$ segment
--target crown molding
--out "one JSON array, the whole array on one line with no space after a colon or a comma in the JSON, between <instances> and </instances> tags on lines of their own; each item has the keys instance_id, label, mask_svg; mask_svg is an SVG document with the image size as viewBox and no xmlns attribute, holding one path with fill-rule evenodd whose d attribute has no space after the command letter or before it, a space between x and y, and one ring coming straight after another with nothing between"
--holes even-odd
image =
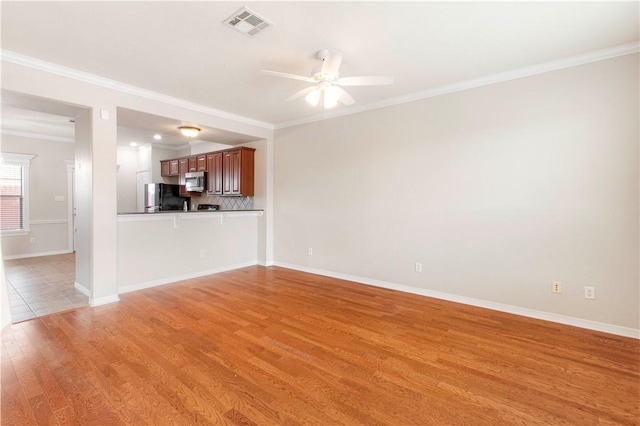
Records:
<instances>
[{"instance_id":1,"label":"crown molding","mask_svg":"<svg viewBox=\"0 0 640 426\"><path fill-rule=\"evenodd\" d=\"M499 83L590 63L640 52L640 42L636 41L613 47L529 66L437 87L368 104L354 106L331 112L291 121L273 124L230 113L202 105L101 77L6 50L0 50L0 58L4 61L47 72L129 94L234 121L270 130L276 130L324 120L397 105Z\"/></svg>"},{"instance_id":2,"label":"crown molding","mask_svg":"<svg viewBox=\"0 0 640 426\"><path fill-rule=\"evenodd\" d=\"M16 136L35 139L47 140L56 142L71 143L75 143L75 139L73 138L53 136L44 134L27 132L17 131L5 129L1 129L1 135Z\"/></svg>"},{"instance_id":3,"label":"crown molding","mask_svg":"<svg viewBox=\"0 0 640 426\"><path fill-rule=\"evenodd\" d=\"M461 81L446 85L393 98L378 102L355 106L332 112L315 115L307 118L275 124L274 129L281 129L309 123L358 113L420 100L494 84L581 65L636 53L640 52L640 42L633 42L609 48L538 64L468 80Z\"/></svg>"},{"instance_id":4,"label":"crown molding","mask_svg":"<svg viewBox=\"0 0 640 426\"><path fill-rule=\"evenodd\" d=\"M249 125L270 130L274 129L273 124L234 114L224 111L159 93L105 78L31 57L6 50L0 50L0 56L3 61L58 75L94 85L156 101L191 110L238 122Z\"/></svg>"}]
</instances>

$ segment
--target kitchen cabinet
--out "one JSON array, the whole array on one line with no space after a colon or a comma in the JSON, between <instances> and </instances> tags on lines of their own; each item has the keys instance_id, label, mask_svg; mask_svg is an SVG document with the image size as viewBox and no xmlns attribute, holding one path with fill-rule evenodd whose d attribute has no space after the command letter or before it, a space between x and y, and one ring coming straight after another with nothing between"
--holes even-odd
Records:
<instances>
[{"instance_id":1,"label":"kitchen cabinet","mask_svg":"<svg viewBox=\"0 0 640 426\"><path fill-rule=\"evenodd\" d=\"M197 170L197 161L196 157L189 157L187 158L188 162L188 172L196 172Z\"/></svg>"},{"instance_id":2,"label":"kitchen cabinet","mask_svg":"<svg viewBox=\"0 0 640 426\"><path fill-rule=\"evenodd\" d=\"M235 149L223 151L223 169L222 178L223 188L222 195L254 196L254 155L255 149L243 147Z\"/></svg>"},{"instance_id":3,"label":"kitchen cabinet","mask_svg":"<svg viewBox=\"0 0 640 426\"><path fill-rule=\"evenodd\" d=\"M170 176L179 176L179 160L175 159L176 160L170 160Z\"/></svg>"},{"instance_id":4,"label":"kitchen cabinet","mask_svg":"<svg viewBox=\"0 0 640 426\"><path fill-rule=\"evenodd\" d=\"M207 173L207 184L206 195L233 196L254 196L254 148L240 147L227 150L212 152L185 157L173 160L161 160L161 167L162 176L179 176L180 196L191 196L198 193L190 193L185 190L185 174L189 172L203 171Z\"/></svg>"},{"instance_id":5,"label":"kitchen cabinet","mask_svg":"<svg viewBox=\"0 0 640 426\"><path fill-rule=\"evenodd\" d=\"M176 159L175 160L171 160L161 161L161 176L178 176L179 174L179 161L180 160Z\"/></svg>"},{"instance_id":6,"label":"kitchen cabinet","mask_svg":"<svg viewBox=\"0 0 640 426\"><path fill-rule=\"evenodd\" d=\"M169 176L170 169L170 165L168 161L161 161L161 176Z\"/></svg>"},{"instance_id":7,"label":"kitchen cabinet","mask_svg":"<svg viewBox=\"0 0 640 426\"><path fill-rule=\"evenodd\" d=\"M196 156L196 171L207 171L206 155L205 154L201 154L201 155Z\"/></svg>"},{"instance_id":8,"label":"kitchen cabinet","mask_svg":"<svg viewBox=\"0 0 640 426\"><path fill-rule=\"evenodd\" d=\"M207 189L207 195L222 195L223 167L223 152L213 152L206 155Z\"/></svg>"},{"instance_id":9,"label":"kitchen cabinet","mask_svg":"<svg viewBox=\"0 0 640 426\"><path fill-rule=\"evenodd\" d=\"M181 197L190 196L190 192L186 191L185 184L186 184L185 175L189 170L189 158L182 158L177 160L178 161L179 179L179 193Z\"/></svg>"}]
</instances>

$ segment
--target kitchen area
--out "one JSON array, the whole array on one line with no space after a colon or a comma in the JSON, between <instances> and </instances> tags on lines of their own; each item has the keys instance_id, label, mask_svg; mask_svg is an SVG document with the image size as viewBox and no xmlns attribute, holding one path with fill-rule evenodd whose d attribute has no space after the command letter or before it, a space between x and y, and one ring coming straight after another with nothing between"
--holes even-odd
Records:
<instances>
[{"instance_id":1,"label":"kitchen area","mask_svg":"<svg viewBox=\"0 0 640 426\"><path fill-rule=\"evenodd\" d=\"M126 110L119 114L118 157L117 281L119 294L126 292L257 264L259 258L258 247L264 228L264 208L266 200L266 140L183 122ZM180 127L188 127L195 133L192 137L180 134Z\"/></svg>"}]
</instances>

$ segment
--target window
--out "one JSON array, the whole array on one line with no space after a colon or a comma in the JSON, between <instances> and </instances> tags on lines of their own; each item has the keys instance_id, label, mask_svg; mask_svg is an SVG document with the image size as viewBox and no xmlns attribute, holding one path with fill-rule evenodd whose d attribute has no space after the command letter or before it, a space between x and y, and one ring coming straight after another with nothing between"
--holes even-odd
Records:
<instances>
[{"instance_id":1,"label":"window","mask_svg":"<svg viewBox=\"0 0 640 426\"><path fill-rule=\"evenodd\" d=\"M35 156L31 155L1 153L0 158L0 229L3 234L26 234L29 230L28 186L29 168L30 160Z\"/></svg>"}]
</instances>

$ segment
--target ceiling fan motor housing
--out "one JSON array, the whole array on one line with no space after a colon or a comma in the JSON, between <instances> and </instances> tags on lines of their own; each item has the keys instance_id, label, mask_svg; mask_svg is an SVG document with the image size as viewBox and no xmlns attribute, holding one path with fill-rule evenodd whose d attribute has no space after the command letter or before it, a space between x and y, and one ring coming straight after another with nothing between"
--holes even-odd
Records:
<instances>
[{"instance_id":1,"label":"ceiling fan motor housing","mask_svg":"<svg viewBox=\"0 0 640 426\"><path fill-rule=\"evenodd\" d=\"M317 56L322 62L318 65L313 68L311 72L311 76L320 82L327 81L331 82L339 78L339 73L337 69L335 72L329 73L323 73L322 70L325 59L329 53L329 52L333 52L341 56L341 53L335 50L326 48L318 51Z\"/></svg>"}]
</instances>

